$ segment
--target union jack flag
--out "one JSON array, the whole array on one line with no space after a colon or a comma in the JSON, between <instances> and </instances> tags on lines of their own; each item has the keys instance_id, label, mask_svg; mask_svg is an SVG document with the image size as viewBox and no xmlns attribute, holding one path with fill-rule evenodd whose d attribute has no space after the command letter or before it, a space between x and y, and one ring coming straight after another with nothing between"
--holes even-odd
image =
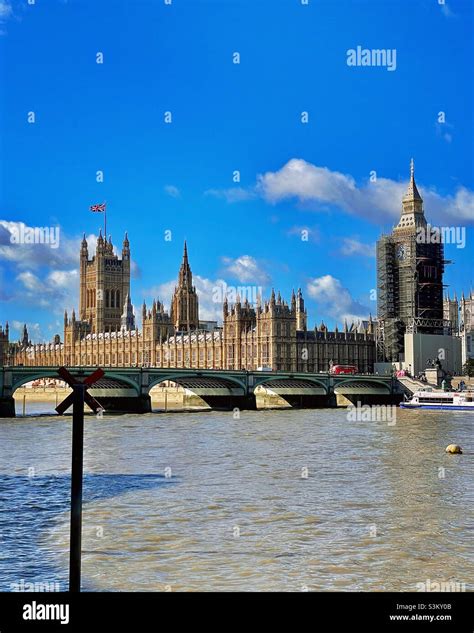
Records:
<instances>
[{"instance_id":1,"label":"union jack flag","mask_svg":"<svg viewBox=\"0 0 474 633\"><path fill-rule=\"evenodd\" d=\"M93 212L105 212L106 208L106 204L104 203L100 204L90 205L90 211Z\"/></svg>"}]
</instances>

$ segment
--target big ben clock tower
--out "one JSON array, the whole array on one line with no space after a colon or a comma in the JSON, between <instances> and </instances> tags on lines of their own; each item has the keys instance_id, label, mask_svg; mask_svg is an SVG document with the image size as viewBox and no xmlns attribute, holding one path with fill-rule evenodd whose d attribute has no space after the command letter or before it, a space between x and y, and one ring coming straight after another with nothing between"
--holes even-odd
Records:
<instances>
[{"instance_id":1,"label":"big ben clock tower","mask_svg":"<svg viewBox=\"0 0 474 633\"><path fill-rule=\"evenodd\" d=\"M400 219L391 234L382 236L377 244L377 266L378 312L380 339L379 355L381 360L398 362L404 351L404 332L414 332L430 334L444 334L443 311L443 293L444 249L440 239L433 239L433 234L426 222L423 207L423 201L415 183L413 159L410 168L410 178L407 191L402 200L402 213Z\"/></svg>"}]
</instances>

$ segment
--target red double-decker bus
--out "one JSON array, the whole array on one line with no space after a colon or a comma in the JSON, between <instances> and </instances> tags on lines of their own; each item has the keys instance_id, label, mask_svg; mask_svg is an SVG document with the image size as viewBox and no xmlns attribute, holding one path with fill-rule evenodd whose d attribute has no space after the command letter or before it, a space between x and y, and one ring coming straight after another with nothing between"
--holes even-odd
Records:
<instances>
[{"instance_id":1,"label":"red double-decker bus","mask_svg":"<svg viewBox=\"0 0 474 633\"><path fill-rule=\"evenodd\" d=\"M337 374L335 375L344 374L348 374L352 375L357 373L357 367L352 365L334 365L330 368L329 373L332 374Z\"/></svg>"}]
</instances>

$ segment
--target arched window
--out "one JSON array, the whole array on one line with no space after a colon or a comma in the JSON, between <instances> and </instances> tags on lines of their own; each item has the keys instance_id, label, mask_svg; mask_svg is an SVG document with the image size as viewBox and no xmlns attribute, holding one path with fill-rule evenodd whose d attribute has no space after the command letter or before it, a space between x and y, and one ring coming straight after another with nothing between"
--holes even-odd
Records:
<instances>
[{"instance_id":1,"label":"arched window","mask_svg":"<svg viewBox=\"0 0 474 633\"><path fill-rule=\"evenodd\" d=\"M116 307L119 308L121 307L120 298L120 292L118 289L116 292Z\"/></svg>"},{"instance_id":2,"label":"arched window","mask_svg":"<svg viewBox=\"0 0 474 633\"><path fill-rule=\"evenodd\" d=\"M106 307L109 307L110 305L110 293L108 289L106 291Z\"/></svg>"}]
</instances>

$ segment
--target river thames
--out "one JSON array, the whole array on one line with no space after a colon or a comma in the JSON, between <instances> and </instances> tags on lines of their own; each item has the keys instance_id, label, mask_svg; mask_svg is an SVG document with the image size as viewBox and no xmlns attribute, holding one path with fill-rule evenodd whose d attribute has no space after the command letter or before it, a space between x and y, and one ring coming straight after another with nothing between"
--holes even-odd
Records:
<instances>
[{"instance_id":1,"label":"river thames","mask_svg":"<svg viewBox=\"0 0 474 633\"><path fill-rule=\"evenodd\" d=\"M454 582L472 591L473 531L473 486L472 415L468 412L422 412L397 410L396 423L349 421L345 409L241 411L240 420L225 412L159 413L85 418L83 546L83 589L95 591L117 590L178 591L390 591L416 590L425 582ZM67 591L71 430L71 419L44 414L0 421L0 537L0 590L11 591L23 583L57 583L54 587ZM443 451L450 442L462 445L464 455L448 455ZM35 404L36 413L52 409L50 404Z\"/></svg>"}]
</instances>

